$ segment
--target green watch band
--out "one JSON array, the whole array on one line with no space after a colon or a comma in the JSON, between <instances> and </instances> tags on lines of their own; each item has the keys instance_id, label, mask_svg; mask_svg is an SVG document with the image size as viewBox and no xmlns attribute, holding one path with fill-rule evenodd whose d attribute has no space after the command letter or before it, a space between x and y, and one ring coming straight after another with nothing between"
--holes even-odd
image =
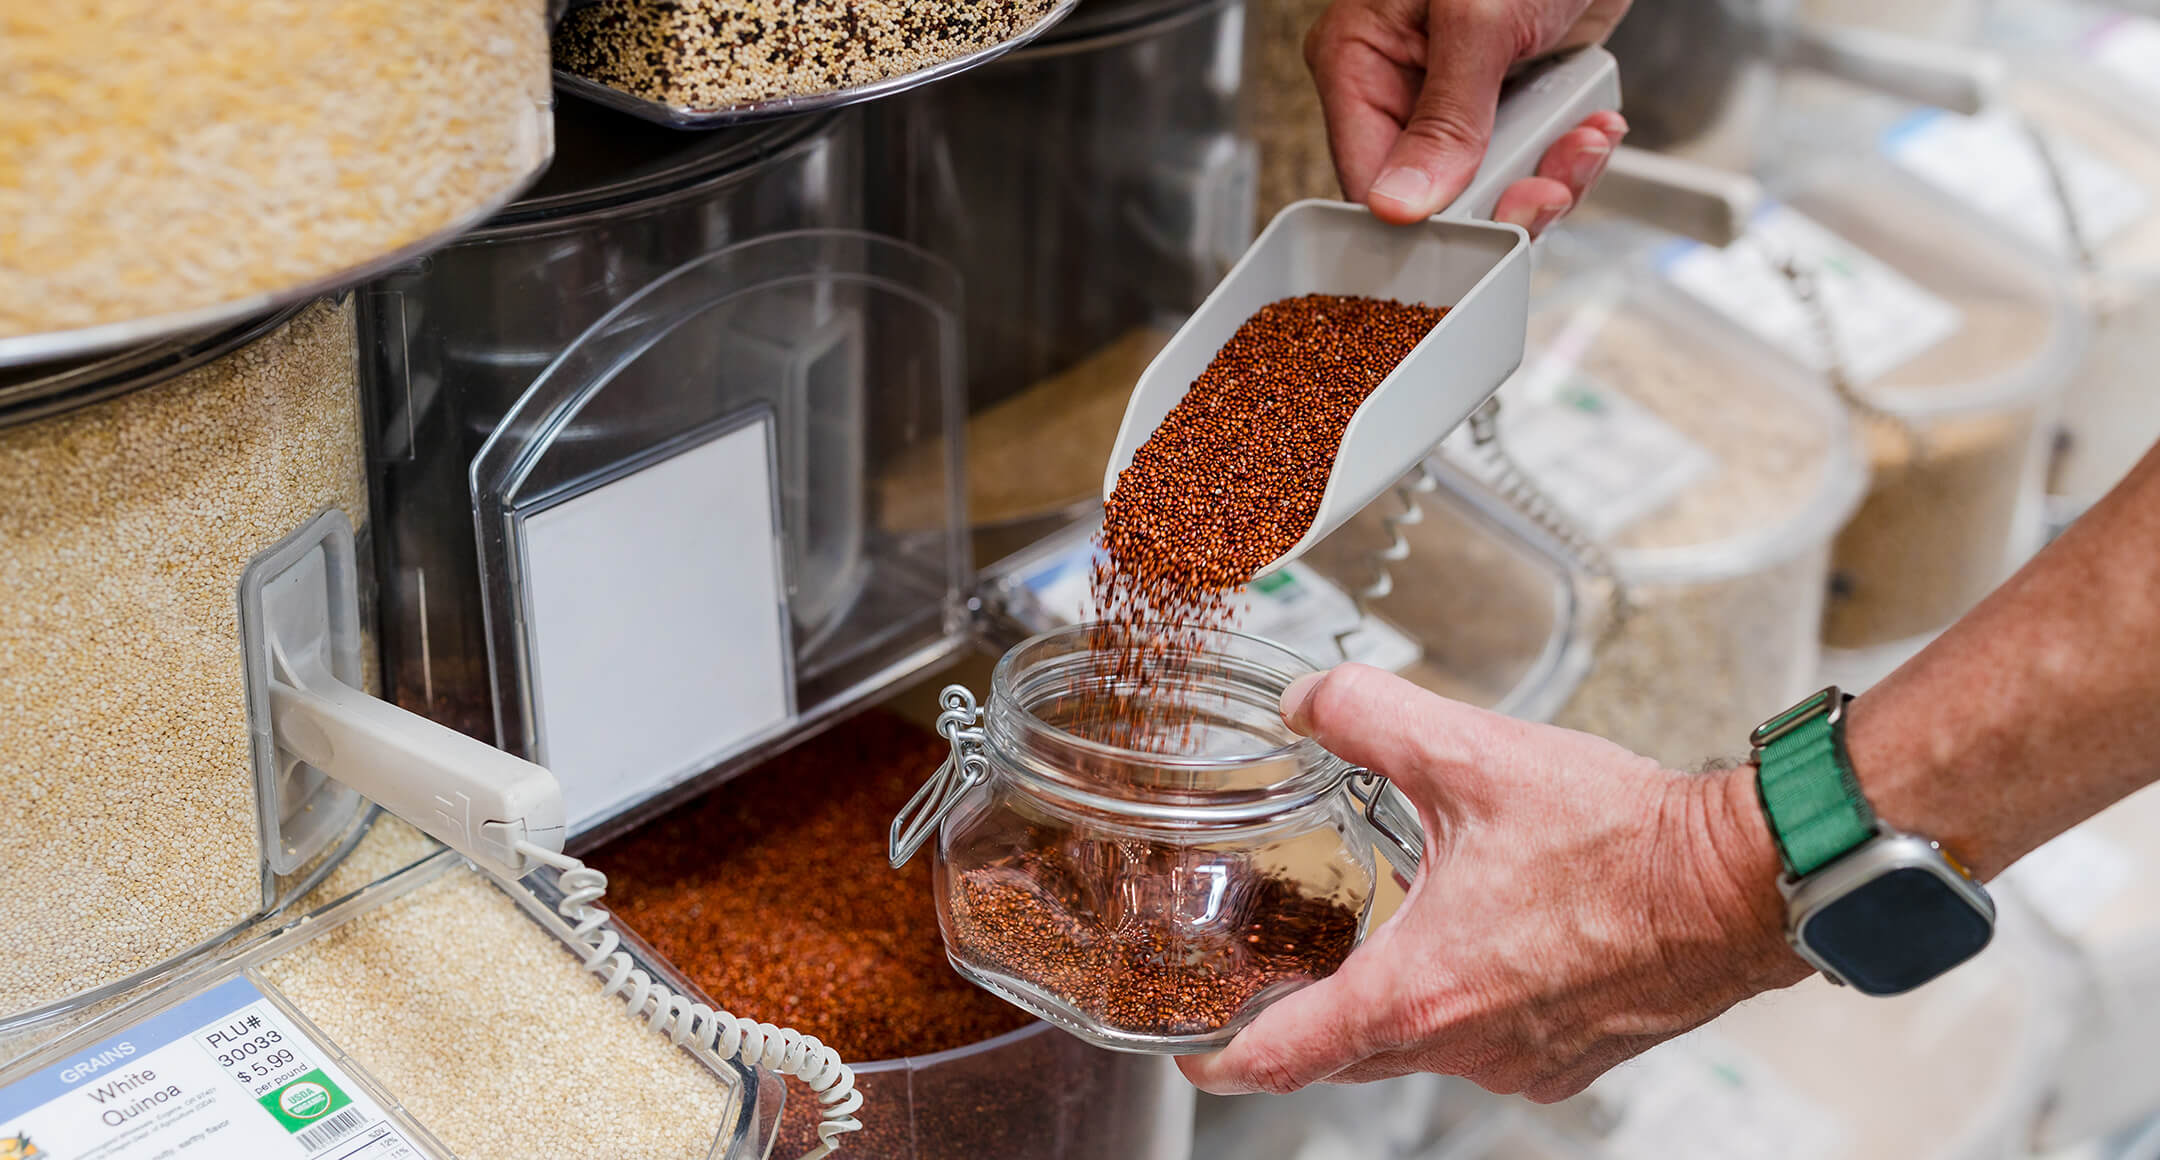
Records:
<instances>
[{"instance_id":1,"label":"green watch band","mask_svg":"<svg viewBox=\"0 0 2160 1160\"><path fill-rule=\"evenodd\" d=\"M1860 789L1843 743L1843 712L1850 699L1833 685L1760 725L1752 735L1759 797L1787 872L1795 879L1806 876L1869 840L1876 832L1875 814Z\"/></svg>"}]
</instances>

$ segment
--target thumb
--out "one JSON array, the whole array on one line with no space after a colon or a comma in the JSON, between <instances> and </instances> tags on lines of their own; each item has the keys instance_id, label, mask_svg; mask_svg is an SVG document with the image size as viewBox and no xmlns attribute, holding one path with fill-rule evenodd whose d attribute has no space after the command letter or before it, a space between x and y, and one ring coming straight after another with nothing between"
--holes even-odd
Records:
<instances>
[{"instance_id":1,"label":"thumb","mask_svg":"<svg viewBox=\"0 0 2160 1160\"><path fill-rule=\"evenodd\" d=\"M1438 696L1381 669L1354 663L1299 678L1281 696L1283 720L1297 733L1311 738L1336 756L1384 775L1422 805L1436 801L1448 786L1485 765L1497 744L1497 723L1509 719Z\"/></svg>"},{"instance_id":2,"label":"thumb","mask_svg":"<svg viewBox=\"0 0 2160 1160\"><path fill-rule=\"evenodd\" d=\"M1492 132L1499 92L1517 54L1518 43L1498 5L1432 5L1424 83L1411 112L1369 191L1368 202L1375 215L1400 225L1420 221L1440 211L1468 186L1482 160Z\"/></svg>"}]
</instances>

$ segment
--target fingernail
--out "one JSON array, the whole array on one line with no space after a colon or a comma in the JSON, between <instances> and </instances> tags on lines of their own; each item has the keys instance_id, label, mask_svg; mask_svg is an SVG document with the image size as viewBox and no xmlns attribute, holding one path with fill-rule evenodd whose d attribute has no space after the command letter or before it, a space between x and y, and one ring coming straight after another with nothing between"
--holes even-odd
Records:
<instances>
[{"instance_id":1,"label":"fingernail","mask_svg":"<svg viewBox=\"0 0 2160 1160\"><path fill-rule=\"evenodd\" d=\"M1614 146L1618 147L1629 131L1630 127L1624 116L1615 112L1611 115L1616 126L1605 134Z\"/></svg>"},{"instance_id":2,"label":"fingernail","mask_svg":"<svg viewBox=\"0 0 2160 1160\"><path fill-rule=\"evenodd\" d=\"M1383 173L1370 188L1369 198L1385 198L1407 207L1421 207L1433 184L1428 175L1414 167L1400 167Z\"/></svg>"},{"instance_id":3,"label":"fingernail","mask_svg":"<svg viewBox=\"0 0 2160 1160\"><path fill-rule=\"evenodd\" d=\"M1302 735L1309 734L1310 724L1305 715L1312 692L1324 675L1320 673L1310 673L1298 678L1285 690L1280 700L1280 711L1285 722L1296 732Z\"/></svg>"},{"instance_id":4,"label":"fingernail","mask_svg":"<svg viewBox=\"0 0 2160 1160\"><path fill-rule=\"evenodd\" d=\"M1570 178L1568 184L1577 191L1587 190L1595 182L1605 169L1612 155L1613 147L1608 144L1586 147L1580 151L1570 167Z\"/></svg>"},{"instance_id":5,"label":"fingernail","mask_svg":"<svg viewBox=\"0 0 2160 1160\"><path fill-rule=\"evenodd\" d=\"M1496 217L1497 221L1522 227L1534 237L1556 221L1571 208L1571 202L1560 202L1517 206L1511 206Z\"/></svg>"}]
</instances>

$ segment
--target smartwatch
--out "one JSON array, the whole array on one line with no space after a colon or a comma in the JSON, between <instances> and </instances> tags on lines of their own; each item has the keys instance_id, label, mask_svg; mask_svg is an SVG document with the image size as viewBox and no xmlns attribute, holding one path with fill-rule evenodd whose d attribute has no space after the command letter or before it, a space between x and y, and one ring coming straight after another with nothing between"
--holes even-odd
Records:
<instances>
[{"instance_id":1,"label":"smartwatch","mask_svg":"<svg viewBox=\"0 0 2160 1160\"><path fill-rule=\"evenodd\" d=\"M1798 954L1832 981L1871 995L1896 995L1915 989L1978 954L1992 938L1997 912L1987 892L1931 839L1894 830L1878 818L1861 791L1845 748L1844 713L1850 699L1833 685L1758 726L1751 737L1759 798L1783 864L1779 887L1787 902L1787 938Z\"/></svg>"}]
</instances>

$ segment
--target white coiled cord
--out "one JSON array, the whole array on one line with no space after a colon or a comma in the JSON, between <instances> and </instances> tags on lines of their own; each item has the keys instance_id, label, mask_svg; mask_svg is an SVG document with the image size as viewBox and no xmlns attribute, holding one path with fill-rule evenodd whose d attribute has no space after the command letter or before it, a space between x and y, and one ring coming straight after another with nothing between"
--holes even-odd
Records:
<instances>
[{"instance_id":1,"label":"white coiled cord","mask_svg":"<svg viewBox=\"0 0 2160 1160\"><path fill-rule=\"evenodd\" d=\"M1372 580L1351 594L1358 618L1354 623L1334 636L1336 646L1345 661L1351 659L1347 641L1363 629L1365 620L1371 615L1371 604L1390 595L1393 589L1392 565L1408 559L1412 548L1402 529L1422 523L1426 515L1419 496L1437 490L1438 483L1422 458L1407 480L1397 484L1393 490L1401 510L1398 514L1382 517L1382 530L1389 540L1387 545L1368 554L1374 571Z\"/></svg>"},{"instance_id":2,"label":"white coiled cord","mask_svg":"<svg viewBox=\"0 0 2160 1160\"><path fill-rule=\"evenodd\" d=\"M817 1132L819 1145L801 1160L821 1160L838 1149L838 1137L863 1127L853 1114L862 1107L863 1097L855 1088L855 1077L834 1049L794 1030L745 1019L691 1001L639 969L629 954L620 950L621 935L610 927L610 913L593 904L605 894L606 876L572 856L520 842L520 853L560 870L558 884L564 895L557 908L587 949L583 966L603 979L605 994L622 996L632 1015L644 1017L651 1027L669 1035L677 1045L694 1044L715 1055L798 1079L815 1092L823 1109Z\"/></svg>"}]
</instances>

